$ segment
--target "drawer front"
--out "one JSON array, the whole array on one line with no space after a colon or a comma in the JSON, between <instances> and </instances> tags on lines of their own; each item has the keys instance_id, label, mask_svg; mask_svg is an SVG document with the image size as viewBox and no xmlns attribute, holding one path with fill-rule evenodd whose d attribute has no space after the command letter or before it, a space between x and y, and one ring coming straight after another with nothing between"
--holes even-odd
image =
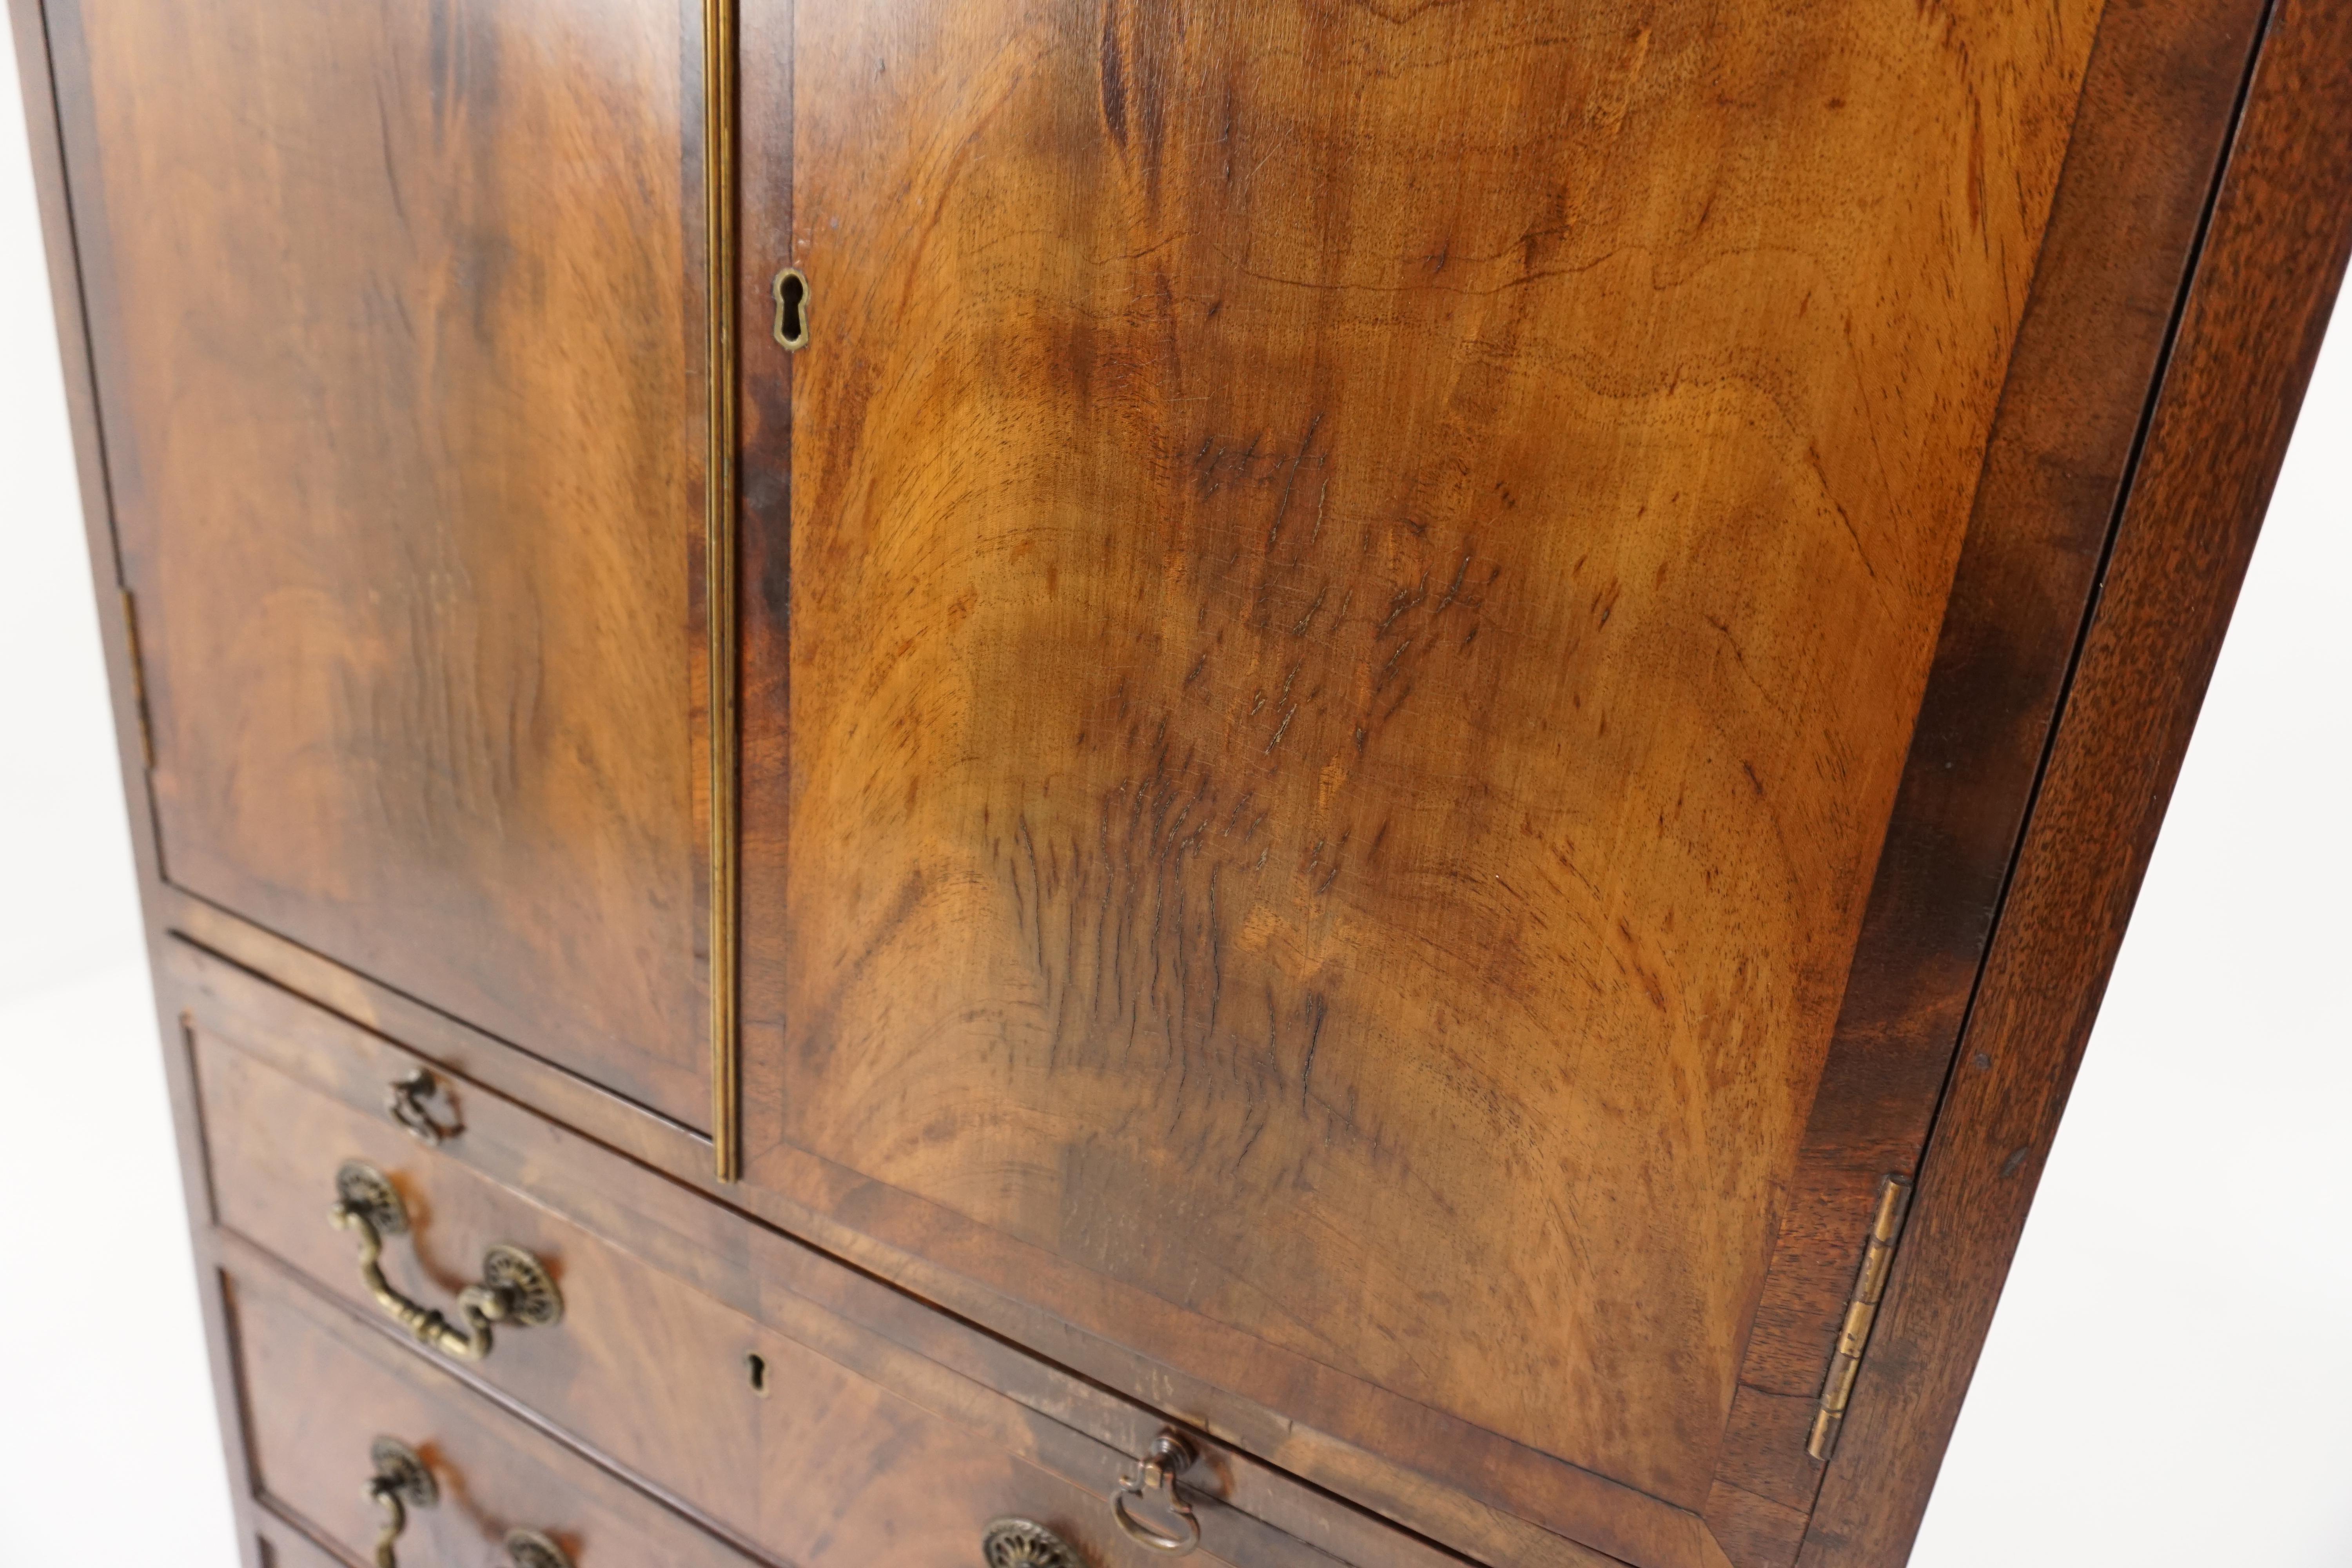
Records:
<instances>
[{"instance_id":1,"label":"drawer front","mask_svg":"<svg viewBox=\"0 0 2352 1568\"><path fill-rule=\"evenodd\" d=\"M436 1147L385 1111L387 1087L412 1070L406 1053L208 959L180 966L201 979L184 1011L203 1111L215 1217L233 1253L250 1253L305 1280L404 1357L420 1355L362 1277L357 1234L334 1223L339 1172L364 1166L398 1194L405 1228L382 1227L379 1265L386 1289L452 1320L492 1247L516 1248L541 1264L561 1301L561 1321L542 1325L493 1324L478 1361L443 1347L420 1352L453 1376L512 1400L740 1546L804 1566L867 1562L881 1550L896 1563L971 1564L989 1521L1012 1515L1048 1522L1097 1566L1157 1561L1114 1527L1111 1501L1157 1423L1145 1419L1116 1447L1048 1413L898 1342L951 1328L926 1309L486 1092L444 1077L409 1116L442 1137ZM1213 1450L1192 1479L1206 1560L1327 1568L1338 1558L1361 1562L1435 1562L1433 1553L1334 1504L1275 1528L1245 1501L1259 1474ZM853 1284L909 1321L894 1340L814 1299ZM1028 1360L997 1344L994 1364L1017 1379ZM1145 1504L1135 1510L1172 1531L1178 1521Z\"/></svg>"},{"instance_id":2,"label":"drawer front","mask_svg":"<svg viewBox=\"0 0 2352 1568\"><path fill-rule=\"evenodd\" d=\"M745 1568L746 1560L673 1512L510 1416L428 1363L349 1321L348 1313L260 1267L237 1268L225 1281L236 1335L256 1487L266 1504L356 1561L373 1561L385 1515L370 1495L370 1482L383 1466L377 1446L388 1437L414 1454L432 1480L430 1501L412 1500L393 1547L401 1564L506 1564L509 1533L533 1531L554 1542L578 1568L660 1563L683 1568Z\"/></svg>"}]
</instances>

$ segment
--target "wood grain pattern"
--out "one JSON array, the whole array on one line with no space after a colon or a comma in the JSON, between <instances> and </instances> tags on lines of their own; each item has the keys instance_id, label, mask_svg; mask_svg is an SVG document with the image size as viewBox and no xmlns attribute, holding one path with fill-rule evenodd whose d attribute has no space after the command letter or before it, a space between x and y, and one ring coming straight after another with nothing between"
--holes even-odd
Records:
<instances>
[{"instance_id":1,"label":"wood grain pattern","mask_svg":"<svg viewBox=\"0 0 2352 1568\"><path fill-rule=\"evenodd\" d=\"M2095 6L1711 16L1611 5L1542 24L1526 8L1086 7L801 5L797 10L793 226L819 327L793 373L790 689L746 712L793 760L787 848L747 875L747 918L783 928L782 1026L748 1042L751 1175L1061 1314L1541 1524L1633 1559L1712 1561L1703 1508L1756 1296L1896 786L2089 45Z\"/></svg>"},{"instance_id":2,"label":"wood grain pattern","mask_svg":"<svg viewBox=\"0 0 2352 1568\"><path fill-rule=\"evenodd\" d=\"M1045 1364L973 1330L943 1331L946 1321L882 1287L853 1291L839 1310L863 1323L891 1320L929 1355L1092 1433L1119 1454L1141 1452L1160 1420L1147 1408L1101 1393L1113 1386L1339 1490L1475 1556L1528 1563L1588 1565L1602 1557L1367 1450L1303 1428L1266 1406L1094 1335L954 1268L967 1260L942 1247L927 1257L890 1246L821 1210L760 1187L714 1182L708 1142L215 907L165 886L154 894L165 924L224 956L166 941L157 963L181 993L225 1007L241 1047L283 1037L322 1040L319 1050L273 1053L272 1063L300 1077L304 1063L341 1063L329 1088L364 1115L377 1111L389 1081L422 1066L543 1109L664 1173L667 1182L644 1184L632 1201L643 1208L655 1190L668 1194L666 1226L684 1230L696 1205L681 1191L691 1187L725 1204L690 1227L715 1258L731 1258L745 1243L730 1215L745 1211L1082 1373L1083 1379L1055 1373L1048 1393L1036 1384ZM1391 1533L1238 1451L1223 1457L1253 1511L1351 1562L1388 1562L1397 1549ZM1432 1441L1473 1449L1494 1475L1526 1457L1459 1423L1434 1426ZM532 1174L551 1162L575 1178L582 1166L573 1156L520 1156L498 1179L561 1207L567 1193L540 1188ZM792 1271L796 1294L833 1293L856 1276L814 1264ZM326 1005L352 1029L274 989L257 975ZM666 1267L704 1279L704 1288L749 1302L672 1256ZM614 1235L612 1208L593 1222L602 1235Z\"/></svg>"},{"instance_id":3,"label":"wood grain pattern","mask_svg":"<svg viewBox=\"0 0 2352 1568\"><path fill-rule=\"evenodd\" d=\"M1183 1380L1132 1352L1119 1352L901 1253L769 1192L714 1183L708 1142L181 891L165 886L154 892L165 923L215 952L167 939L157 969L173 979L163 996L188 998L241 1045L368 1117L380 1110L386 1085L420 1067L492 1093L488 1118L542 1131L497 1169L497 1179L550 1206L577 1205L583 1171L637 1168L580 1156L580 1141L503 1103L513 1099L545 1110L667 1178L637 1177L627 1199L594 1209L593 1226L607 1238L632 1234L616 1215L659 1210L661 1235L695 1237L697 1250L658 1252L662 1265L772 1324L780 1318L758 1290L734 1283L732 1258L747 1246L737 1209L698 1204L685 1191L697 1188L964 1312L982 1316L1090 1374L1181 1412L1216 1412L1215 1426L1244 1434L1259 1451L1313 1460L1309 1468L1389 1512L1436 1521L1465 1549L1529 1563L1584 1567L1610 1561L1355 1450L1286 1437L1279 1419L1262 1408ZM753 1229L753 1247L793 1300L826 1299L838 1317L866 1325L1126 1455L1142 1452L1164 1420L1152 1410L1105 1394L1097 1382L1071 1375L782 1238ZM1215 1458L1234 1506L1349 1563L1415 1564L1449 1561L1240 1452L1217 1452ZM461 1154L479 1156L490 1133L477 1124ZM325 1013L276 988L281 985L332 1011ZM205 1185L200 1158L191 1190ZM850 1357L869 1376L879 1369Z\"/></svg>"},{"instance_id":4,"label":"wood grain pattern","mask_svg":"<svg viewBox=\"0 0 2352 1568\"><path fill-rule=\"evenodd\" d=\"M28 92L151 939L178 927L468 1075L457 1194L436 1217L482 1231L414 1284L437 1300L480 1239L516 1224L580 1258L617 1312L520 1394L466 1372L449 1386L503 1421L562 1427L748 1549L839 1545L745 1474L758 1466L837 1481L865 1555L951 1529L887 1470L1029 1478L1075 1518L1164 1411L1223 1437L1202 1478L1216 1555L1307 1567L1450 1562L1277 1465L1489 1562L1786 1563L1821 1472L1800 1458L1864 1194L1916 1151L1983 952L2256 14L2253 0L1675 14L1526 6L749 5L742 310L790 258L810 270L819 342L740 366L745 414L747 1001L758 1182L715 1205L704 1107L694 869L698 447L691 16L635 1L481 0L395 16L53 0L64 143L47 75ZM2342 264L2351 132L2342 9L2283 1L2179 355L1923 1180L1912 1237L1805 1549L1809 1563L1900 1562L1928 1488L2095 1005ZM242 1223L299 1255L283 1124L413 1152L375 1116L397 1047L175 953L226 1078ZM827 1415L697 1432L711 1342L775 1346ZM199 1245L404 1377L415 1358L232 1235ZM139 592L159 792L139 765L141 691L118 578ZM788 1226L1022 1344L914 1301L745 1217ZM204 1217L196 1089L168 1031L180 1133ZM499 1097L525 1097L666 1173L614 1159ZM942 1458L923 1433L978 1434L987 1457ZM37 0L10 1L38 60L49 32Z\"/></svg>"},{"instance_id":5,"label":"wood grain pattern","mask_svg":"<svg viewBox=\"0 0 2352 1568\"><path fill-rule=\"evenodd\" d=\"M2140 884L2352 247L2352 8L2323 0L2282 0L2273 10L2204 247L1971 1012L1922 1168L1917 1199L1834 1462L1824 1481L1801 1560L1808 1568L1880 1568L1904 1560L1921 1518Z\"/></svg>"},{"instance_id":6,"label":"wood grain pattern","mask_svg":"<svg viewBox=\"0 0 2352 1568\"><path fill-rule=\"evenodd\" d=\"M529 1202L593 1231L605 1242L928 1409L949 1408L991 1441L1081 1485L1098 1486L1168 1424L1163 1415L1064 1370L688 1189L712 1180L708 1158L689 1158L682 1173L667 1174L624 1158L400 1046L353 1026L184 942L169 942L164 952L165 994L193 1022L363 1120L381 1113L386 1084L432 1065L466 1130L441 1152ZM1343 1560L1372 1568L1439 1568L1456 1561L1244 1454L1209 1442L1195 1485L1206 1499ZM1528 1552L1528 1563L1604 1568L1608 1560L1549 1539L1554 1550ZM1237 1522L1251 1541L1248 1562L1279 1555ZM1212 1510L1203 1527L1214 1543L1225 1517Z\"/></svg>"},{"instance_id":7,"label":"wood grain pattern","mask_svg":"<svg viewBox=\"0 0 2352 1568\"><path fill-rule=\"evenodd\" d=\"M964 1565L983 1523L1003 1514L1076 1514L1098 1538L1108 1517L1099 1500L1074 1510L1066 1483L1052 1482L1015 1457L629 1257L581 1228L550 1217L451 1162L423 1154L384 1119L330 1106L236 1051L199 1044L207 1125L223 1151L214 1164L224 1225L288 1260L364 1312L346 1237L320 1223L319 1172L356 1155L382 1163L406 1194L416 1226L414 1246L395 1243L386 1265L396 1287L423 1300L445 1303L473 1277L480 1249L495 1237L520 1245L549 1262L566 1294L566 1321L546 1332L503 1332L478 1375L532 1411L781 1561L811 1565L889 1561ZM1113 1542L1094 1561L1134 1568L1150 1560L1136 1548ZM744 1357L762 1357L768 1397L751 1389Z\"/></svg>"},{"instance_id":8,"label":"wood grain pattern","mask_svg":"<svg viewBox=\"0 0 2352 1568\"><path fill-rule=\"evenodd\" d=\"M691 143L678 0L503 0L415 9L137 3L53 6L71 177L124 580L136 599L164 868L173 881L694 1126L709 1118L698 935L688 576L698 524L699 251L688 241L683 166Z\"/></svg>"},{"instance_id":9,"label":"wood grain pattern","mask_svg":"<svg viewBox=\"0 0 2352 1568\"><path fill-rule=\"evenodd\" d=\"M276 983L367 1030L398 1037L432 1062L529 1104L680 1179L709 1185L711 1139L454 1017L174 887L164 885L155 893L163 927L173 935Z\"/></svg>"},{"instance_id":10,"label":"wood grain pattern","mask_svg":"<svg viewBox=\"0 0 2352 1568\"><path fill-rule=\"evenodd\" d=\"M358 1284L349 1240L320 1219L321 1173L355 1156L388 1171L408 1197L417 1230L385 1260L395 1285L425 1301L446 1304L490 1240L509 1240L547 1259L566 1294L566 1321L553 1329L501 1335L488 1361L451 1373L643 1479L649 1489L744 1550L810 1563L853 1560L881 1546L944 1563L970 1553L976 1521L1051 1506L1074 1518L1105 1519L1114 1478L1164 1423L1006 1348L462 1080L450 1080L458 1136L435 1152L419 1147L382 1113L382 1087L415 1059L232 969L177 948L172 986L192 1021L227 1262L244 1274L295 1269L372 1326L381 1322ZM1447 1559L1240 1458L1212 1447L1198 1478L1204 1538L1212 1554L1272 1568L1441 1568ZM764 1357L770 1396L751 1391L742 1357ZM1138 1568L1131 1547L1095 1560Z\"/></svg>"},{"instance_id":11,"label":"wood grain pattern","mask_svg":"<svg viewBox=\"0 0 2352 1568\"><path fill-rule=\"evenodd\" d=\"M413 1510L397 1548L404 1563L504 1563L500 1543L509 1529L535 1529L553 1537L582 1568L657 1563L685 1568L744 1568L746 1559L562 1447L508 1421L421 1358L338 1329L330 1309L248 1274L228 1279L258 1484L266 1500L356 1562L372 1562L379 1515L364 1490L374 1437L391 1435L415 1449L434 1474L441 1494L436 1507Z\"/></svg>"},{"instance_id":12,"label":"wood grain pattern","mask_svg":"<svg viewBox=\"0 0 2352 1568\"><path fill-rule=\"evenodd\" d=\"M2138 0L2105 6L2053 211L1853 966L1752 1331L1707 1511L1711 1526L1741 1568L1794 1561L1822 1472L1804 1445L1883 1174L1915 1170L1971 994L2189 268L2264 7L2260 0L2217 5Z\"/></svg>"}]
</instances>

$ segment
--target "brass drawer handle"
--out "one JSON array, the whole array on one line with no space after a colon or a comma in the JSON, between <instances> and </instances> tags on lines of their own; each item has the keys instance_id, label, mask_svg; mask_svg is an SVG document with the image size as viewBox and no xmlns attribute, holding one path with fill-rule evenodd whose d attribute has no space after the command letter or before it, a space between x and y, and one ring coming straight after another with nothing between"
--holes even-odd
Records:
<instances>
[{"instance_id":1,"label":"brass drawer handle","mask_svg":"<svg viewBox=\"0 0 2352 1568\"><path fill-rule=\"evenodd\" d=\"M1192 1467L1197 1457L1191 1444L1178 1433L1165 1432L1155 1438L1134 1476L1121 1476L1120 1489L1112 1499L1113 1514L1121 1531L1137 1542L1155 1552L1180 1556L1192 1552L1201 1542L1201 1529L1193 1510L1176 1490L1174 1478ZM1154 1495L1158 1508L1179 1521L1183 1533L1170 1533L1137 1518L1128 1508L1129 1499L1141 1500Z\"/></svg>"},{"instance_id":2,"label":"brass drawer handle","mask_svg":"<svg viewBox=\"0 0 2352 1568\"><path fill-rule=\"evenodd\" d=\"M383 1173L362 1162L346 1162L336 1173L337 1202L330 1212L333 1226L357 1233L359 1268L372 1296L386 1313L423 1342L461 1360L479 1361L492 1349L492 1325L551 1326L562 1321L562 1300L555 1283L537 1258L521 1248L503 1244L491 1246L484 1255L481 1281L460 1291L457 1305L462 1326L399 1293L385 1279L381 1265L383 1236L405 1234L409 1223L404 1201Z\"/></svg>"},{"instance_id":3,"label":"brass drawer handle","mask_svg":"<svg viewBox=\"0 0 2352 1568\"><path fill-rule=\"evenodd\" d=\"M385 1108L388 1115L422 1143L436 1148L464 1130L438 1081L429 1071L419 1068L390 1084ZM438 1097L451 1106L452 1113L445 1120L436 1120L427 1103Z\"/></svg>"},{"instance_id":4,"label":"brass drawer handle","mask_svg":"<svg viewBox=\"0 0 2352 1568\"><path fill-rule=\"evenodd\" d=\"M378 1436L371 1446L372 1473L364 1493L383 1516L373 1551L374 1568L397 1568L395 1544L406 1527L409 1509L434 1508L438 1499L437 1485L419 1456L406 1445L393 1437Z\"/></svg>"},{"instance_id":5,"label":"brass drawer handle","mask_svg":"<svg viewBox=\"0 0 2352 1568\"><path fill-rule=\"evenodd\" d=\"M365 1494L384 1516L373 1550L373 1568L398 1568L395 1544L406 1528L409 1510L431 1508L438 1503L438 1485L417 1452L398 1439L380 1436L371 1446L373 1471ZM502 1545L509 1568L574 1568L572 1560L557 1542L539 1531L514 1529L505 1535Z\"/></svg>"}]
</instances>

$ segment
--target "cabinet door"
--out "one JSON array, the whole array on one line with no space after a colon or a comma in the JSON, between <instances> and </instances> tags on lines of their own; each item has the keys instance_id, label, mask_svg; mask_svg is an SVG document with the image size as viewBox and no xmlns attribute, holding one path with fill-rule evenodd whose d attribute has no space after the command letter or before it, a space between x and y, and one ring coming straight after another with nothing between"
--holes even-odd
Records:
<instances>
[{"instance_id":1,"label":"cabinet door","mask_svg":"<svg viewBox=\"0 0 2352 1568\"><path fill-rule=\"evenodd\" d=\"M901 1274L1208 1423L1247 1428L1284 1460L1459 1542L1506 1514L1641 1563L1721 1563L1702 1519L1935 646L2100 8L1979 5L1101 5L1066 0L807 0L794 7L790 260L806 272L811 344L792 360L790 570L774 572L789 668L761 676L746 718L751 814L746 1129L751 1180L880 1243ZM1868 1223L1871 1175L1820 1302L1822 1365ZM1802 1489L1811 1391L1787 1391L1789 1487Z\"/></svg>"},{"instance_id":2,"label":"cabinet door","mask_svg":"<svg viewBox=\"0 0 2352 1568\"><path fill-rule=\"evenodd\" d=\"M698 888L695 555L703 531L698 9L677 0L482 0L288 5L261 0L71 0L49 5L122 571L135 613L163 866L171 883L693 1126L709 1118Z\"/></svg>"}]
</instances>

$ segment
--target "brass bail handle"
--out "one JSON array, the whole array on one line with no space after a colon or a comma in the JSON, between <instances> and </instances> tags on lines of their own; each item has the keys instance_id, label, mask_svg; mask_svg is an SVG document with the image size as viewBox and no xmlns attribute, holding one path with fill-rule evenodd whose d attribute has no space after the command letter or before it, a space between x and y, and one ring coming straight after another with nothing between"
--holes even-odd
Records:
<instances>
[{"instance_id":1,"label":"brass bail handle","mask_svg":"<svg viewBox=\"0 0 2352 1568\"><path fill-rule=\"evenodd\" d=\"M396 1542L406 1528L410 1510L435 1507L438 1500L437 1485L418 1454L405 1444L390 1436L378 1436L372 1445L370 1453L372 1470L364 1493L383 1516L373 1551L374 1568L397 1568Z\"/></svg>"},{"instance_id":2,"label":"brass bail handle","mask_svg":"<svg viewBox=\"0 0 2352 1568\"><path fill-rule=\"evenodd\" d=\"M334 1227L356 1233L361 1276L377 1304L419 1341L459 1360L478 1361L490 1353L493 1324L505 1323L519 1327L551 1326L561 1321L563 1302L553 1280L537 1258L520 1247L503 1244L491 1247L484 1254L482 1280L461 1290L457 1304L459 1324L403 1295L389 1283L382 1268L383 1237L404 1233L409 1226L404 1204L383 1173L362 1162L346 1162L335 1175L338 1200L329 1213Z\"/></svg>"},{"instance_id":3,"label":"brass bail handle","mask_svg":"<svg viewBox=\"0 0 2352 1568\"><path fill-rule=\"evenodd\" d=\"M1180 1434L1166 1432L1155 1438L1134 1475L1120 1477L1120 1489L1111 1500L1115 1521L1131 1540L1155 1552L1180 1556L1194 1551L1201 1542L1201 1529L1194 1511L1175 1489L1175 1478L1195 1464L1197 1457L1192 1446ZM1181 1522L1183 1533L1170 1533L1135 1516L1128 1507L1129 1498L1139 1500L1153 1496L1158 1509Z\"/></svg>"},{"instance_id":4,"label":"brass bail handle","mask_svg":"<svg viewBox=\"0 0 2352 1568\"><path fill-rule=\"evenodd\" d=\"M364 1493L383 1516L373 1551L373 1568L397 1568L396 1543L406 1529L410 1510L435 1508L438 1500L438 1484L416 1451L396 1438L380 1436L371 1446L372 1474ZM509 1530L501 1543L509 1568L573 1568L572 1560L552 1538L533 1529Z\"/></svg>"}]
</instances>

